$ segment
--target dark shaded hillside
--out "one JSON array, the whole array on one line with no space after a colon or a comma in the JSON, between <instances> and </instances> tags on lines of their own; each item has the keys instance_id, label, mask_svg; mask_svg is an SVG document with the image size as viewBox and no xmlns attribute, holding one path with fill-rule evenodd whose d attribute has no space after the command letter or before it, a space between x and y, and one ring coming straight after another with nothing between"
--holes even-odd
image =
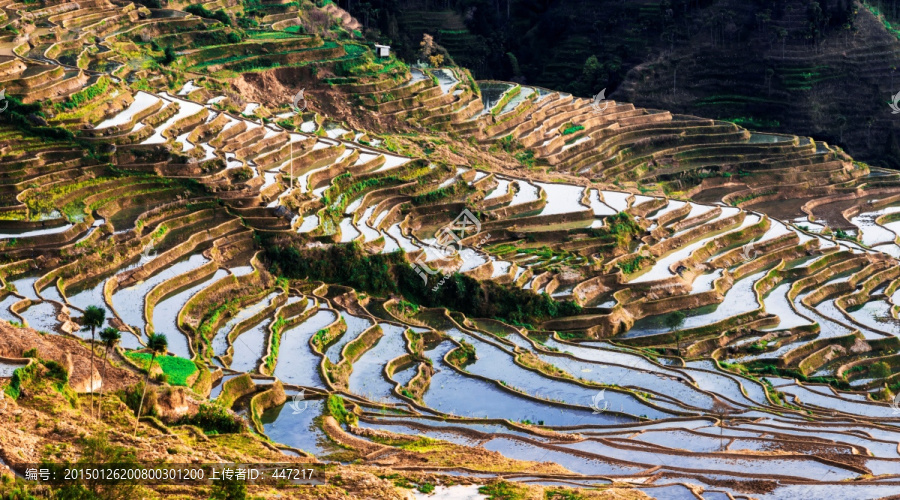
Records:
<instances>
[{"instance_id":1,"label":"dark shaded hillside","mask_svg":"<svg viewBox=\"0 0 900 500\"><path fill-rule=\"evenodd\" d=\"M900 166L894 116L887 104L894 87L900 87L900 74L894 86L892 75L900 65L900 43L864 5L847 0L667 0L662 2L605 0L449 0L444 2L385 0L358 2L341 0L339 4L380 32L406 59L415 61L422 33L430 33L459 64L473 69L478 79L508 79L589 96L606 87L614 98L645 106L734 121L753 128L807 135L839 145L861 160L893 167ZM880 6L893 15L893 2L881 2Z\"/></svg>"},{"instance_id":2,"label":"dark shaded hillside","mask_svg":"<svg viewBox=\"0 0 900 500\"><path fill-rule=\"evenodd\" d=\"M423 33L431 34L438 43L446 47L457 63L473 70L478 78L516 80L587 95L605 87L615 87L631 66L641 63L661 40L660 35L674 17L666 15L669 7L658 2L607 0L450 0L442 2L424 0L374 0L367 2L340 0L339 4L372 28L376 28L406 59L414 61ZM708 0L676 0L679 15L686 15L712 2Z\"/></svg>"},{"instance_id":3,"label":"dark shaded hillside","mask_svg":"<svg viewBox=\"0 0 900 500\"><path fill-rule=\"evenodd\" d=\"M689 43L670 52L657 54L652 60L631 69L625 81L617 90L613 97L650 107L663 107L676 111L735 121L745 126L812 136L844 148L858 159L898 168L897 121L888 104L900 85L900 75L895 74L900 58L900 43L867 8L860 6L848 23L828 28L820 35L809 33L810 12L803 8L806 2L788 2L784 12L768 21L769 28L759 27L736 41L716 40L700 31Z\"/></svg>"}]
</instances>

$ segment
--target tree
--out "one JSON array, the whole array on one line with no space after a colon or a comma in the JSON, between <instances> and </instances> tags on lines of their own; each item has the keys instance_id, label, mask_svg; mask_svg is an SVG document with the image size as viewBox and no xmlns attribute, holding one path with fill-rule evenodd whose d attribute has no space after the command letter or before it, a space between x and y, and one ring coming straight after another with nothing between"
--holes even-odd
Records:
<instances>
[{"instance_id":1,"label":"tree","mask_svg":"<svg viewBox=\"0 0 900 500\"><path fill-rule=\"evenodd\" d=\"M836 118L837 125L839 129L839 142L843 144L843 130L847 122L847 118L843 115L838 115Z\"/></svg>"},{"instance_id":2,"label":"tree","mask_svg":"<svg viewBox=\"0 0 900 500\"><path fill-rule=\"evenodd\" d=\"M684 323L686 316L683 311L675 311L665 318L665 324L673 333L678 331ZM680 334L676 334L676 338L678 345L678 355L681 356L681 341L682 337Z\"/></svg>"},{"instance_id":3,"label":"tree","mask_svg":"<svg viewBox=\"0 0 900 500\"><path fill-rule=\"evenodd\" d=\"M222 480L214 481L210 499L213 500L243 500L247 498L247 491L245 482L237 479L224 479Z\"/></svg>"},{"instance_id":4,"label":"tree","mask_svg":"<svg viewBox=\"0 0 900 500\"><path fill-rule=\"evenodd\" d=\"M114 349L121 338L121 335L118 329L112 327L108 327L100 332L100 337L105 347L102 379L104 383L101 387L101 402L98 406L98 418L102 418L102 409L103 389L105 385L108 363L108 354L110 349Z\"/></svg>"},{"instance_id":5,"label":"tree","mask_svg":"<svg viewBox=\"0 0 900 500\"><path fill-rule=\"evenodd\" d=\"M785 48L786 40L788 36L789 32L785 28L777 27L775 30L777 37L781 40L782 44L782 60L785 56Z\"/></svg>"},{"instance_id":6,"label":"tree","mask_svg":"<svg viewBox=\"0 0 900 500\"><path fill-rule=\"evenodd\" d=\"M153 364L157 355L166 353L168 345L167 338L164 334L157 334L153 333L149 335L147 345L151 352L151 358L146 371L141 399L136 416L134 435L136 436L140 417L148 383Z\"/></svg>"},{"instance_id":7,"label":"tree","mask_svg":"<svg viewBox=\"0 0 900 500\"><path fill-rule=\"evenodd\" d=\"M168 66L172 64L178 58L174 50L171 46L167 46L164 50L164 55L162 61L161 61L163 65Z\"/></svg>"},{"instance_id":8,"label":"tree","mask_svg":"<svg viewBox=\"0 0 900 500\"><path fill-rule=\"evenodd\" d=\"M718 424L720 427L720 446L723 452L725 447L724 442L724 425L725 419L732 411L731 407L718 399L715 399L712 408L712 412L717 415L719 420Z\"/></svg>"},{"instance_id":9,"label":"tree","mask_svg":"<svg viewBox=\"0 0 900 500\"><path fill-rule=\"evenodd\" d=\"M91 414L93 417L93 393L94 379L93 375L94 359L94 345L96 328L102 327L105 321L105 309L97 306L91 305L84 310L82 331L90 330L91 334L91 343L90 347L91 353L90 360L89 383L89 388L91 396Z\"/></svg>"},{"instance_id":10,"label":"tree","mask_svg":"<svg viewBox=\"0 0 900 500\"><path fill-rule=\"evenodd\" d=\"M451 65L454 64L445 48L435 42L433 37L429 34L425 33L420 44L419 58L426 60L432 67L438 67L446 63Z\"/></svg>"}]
</instances>

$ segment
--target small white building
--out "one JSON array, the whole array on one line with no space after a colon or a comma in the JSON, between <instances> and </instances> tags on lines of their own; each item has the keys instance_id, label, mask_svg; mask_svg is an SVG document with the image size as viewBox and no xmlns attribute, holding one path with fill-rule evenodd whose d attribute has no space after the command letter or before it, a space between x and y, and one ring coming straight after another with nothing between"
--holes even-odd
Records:
<instances>
[{"instance_id":1,"label":"small white building","mask_svg":"<svg viewBox=\"0 0 900 500\"><path fill-rule=\"evenodd\" d=\"M386 58L390 56L390 45L385 45L375 44L376 55L381 58Z\"/></svg>"}]
</instances>

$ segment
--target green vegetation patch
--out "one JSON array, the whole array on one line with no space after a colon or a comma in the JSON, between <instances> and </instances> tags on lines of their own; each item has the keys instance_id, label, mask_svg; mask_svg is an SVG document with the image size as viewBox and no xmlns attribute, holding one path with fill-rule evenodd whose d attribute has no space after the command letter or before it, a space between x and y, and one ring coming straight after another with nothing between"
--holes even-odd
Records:
<instances>
[{"instance_id":1,"label":"green vegetation patch","mask_svg":"<svg viewBox=\"0 0 900 500\"><path fill-rule=\"evenodd\" d=\"M576 125L570 122L564 126L562 131L562 135L569 135L585 129L584 125Z\"/></svg>"},{"instance_id":2,"label":"green vegetation patch","mask_svg":"<svg viewBox=\"0 0 900 500\"><path fill-rule=\"evenodd\" d=\"M63 366L54 361L48 360L37 360L27 366L16 369L13 373L10 383L5 389L5 393L14 399L18 399L24 386L39 378L44 381L50 382L57 391L63 391L67 385L68 379L68 374ZM45 367L46 371L42 372Z\"/></svg>"},{"instance_id":3,"label":"green vegetation patch","mask_svg":"<svg viewBox=\"0 0 900 500\"><path fill-rule=\"evenodd\" d=\"M335 418L338 422L350 424L355 423L357 419L355 415L346 409L343 398L340 395L332 394L328 396L326 404L328 414Z\"/></svg>"},{"instance_id":4,"label":"green vegetation patch","mask_svg":"<svg viewBox=\"0 0 900 500\"><path fill-rule=\"evenodd\" d=\"M158 364L166 376L169 383L174 385L187 386L187 380L197 369L196 365L190 360L181 357L173 356L157 356L154 362ZM145 353L129 352L127 356L139 364L143 369L147 370L151 354Z\"/></svg>"},{"instance_id":5,"label":"green vegetation patch","mask_svg":"<svg viewBox=\"0 0 900 500\"><path fill-rule=\"evenodd\" d=\"M458 273L445 276L438 274L429 277L426 282L410 265L402 252L374 255L370 255L355 243L327 248L300 248L287 242L263 241L272 237L258 232L257 236L265 248L265 254L274 272L292 279L308 279L352 287L358 291L377 296L400 294L409 302L428 307L444 307L474 317L500 318L517 323L538 323L546 319L579 314L582 308L570 301L559 302L544 294L538 295L511 285L503 285L488 281L482 282Z\"/></svg>"},{"instance_id":6,"label":"green vegetation patch","mask_svg":"<svg viewBox=\"0 0 900 500\"><path fill-rule=\"evenodd\" d=\"M178 420L178 424L187 425L194 425L203 429L206 434L217 434L236 433L241 432L244 426L240 418L235 416L223 407L213 403L208 404L201 404L196 414L183 416Z\"/></svg>"}]
</instances>

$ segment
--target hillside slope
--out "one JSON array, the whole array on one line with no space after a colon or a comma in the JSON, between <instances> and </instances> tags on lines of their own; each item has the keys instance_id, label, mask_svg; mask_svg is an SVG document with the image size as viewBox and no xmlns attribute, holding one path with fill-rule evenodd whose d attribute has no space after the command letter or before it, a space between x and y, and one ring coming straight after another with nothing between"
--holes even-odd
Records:
<instances>
[{"instance_id":1,"label":"hillside slope","mask_svg":"<svg viewBox=\"0 0 900 500\"><path fill-rule=\"evenodd\" d=\"M436 3L409 1L400 9L394 1L372 1L378 13L367 3L350 2L348 8L358 17L371 20L367 23L406 58L415 60L423 34L428 33L460 64L473 70L475 78L513 80L588 97L606 88L606 95L641 106L736 122L754 129L804 135L838 145L860 160L883 166L898 167L897 124L887 104L900 87L900 78L892 78L900 61L900 43L866 4L844 0L790 0L741 2L733 0L669 1L663 2L577 1L573 2L514 0L503 4L483 1Z\"/></svg>"},{"instance_id":2,"label":"hillside slope","mask_svg":"<svg viewBox=\"0 0 900 500\"><path fill-rule=\"evenodd\" d=\"M887 103L900 87L900 77L893 79L900 56L900 43L869 10L859 7L853 30L830 30L818 45L800 37L809 21L803 2L788 2L789 9L778 19L773 18L770 29L756 29L742 40L717 42L706 32L700 32L674 50L633 68L612 96L648 107L658 107L714 118L731 120L754 128L808 135L842 147L860 160L897 168L897 121ZM777 34L782 28L790 34L783 39Z\"/></svg>"}]
</instances>

